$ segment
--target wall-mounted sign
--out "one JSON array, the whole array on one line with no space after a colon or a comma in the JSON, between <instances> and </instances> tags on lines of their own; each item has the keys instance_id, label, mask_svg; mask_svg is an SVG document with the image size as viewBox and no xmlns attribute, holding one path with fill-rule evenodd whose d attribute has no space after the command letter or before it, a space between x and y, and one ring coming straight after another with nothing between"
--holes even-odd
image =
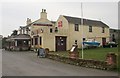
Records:
<instances>
[{"instance_id":1,"label":"wall-mounted sign","mask_svg":"<svg viewBox=\"0 0 120 78\"><path fill-rule=\"evenodd\" d=\"M59 21L58 23L58 27L62 27L62 21Z\"/></svg>"},{"instance_id":2,"label":"wall-mounted sign","mask_svg":"<svg viewBox=\"0 0 120 78\"><path fill-rule=\"evenodd\" d=\"M32 25L39 26L52 26L52 24L34 24Z\"/></svg>"}]
</instances>

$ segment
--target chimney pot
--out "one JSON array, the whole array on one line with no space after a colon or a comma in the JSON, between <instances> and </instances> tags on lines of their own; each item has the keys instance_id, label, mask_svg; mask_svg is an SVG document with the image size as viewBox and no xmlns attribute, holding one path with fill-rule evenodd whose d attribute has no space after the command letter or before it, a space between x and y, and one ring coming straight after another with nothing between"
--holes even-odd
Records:
<instances>
[{"instance_id":1,"label":"chimney pot","mask_svg":"<svg viewBox=\"0 0 120 78\"><path fill-rule=\"evenodd\" d=\"M47 19L47 16L46 9L42 9L42 11L40 15L42 19Z\"/></svg>"},{"instance_id":2,"label":"chimney pot","mask_svg":"<svg viewBox=\"0 0 120 78\"><path fill-rule=\"evenodd\" d=\"M44 9L44 12L46 12L46 9Z\"/></svg>"},{"instance_id":3,"label":"chimney pot","mask_svg":"<svg viewBox=\"0 0 120 78\"><path fill-rule=\"evenodd\" d=\"M27 25L31 23L31 19L29 18L28 17L26 23Z\"/></svg>"}]
</instances>

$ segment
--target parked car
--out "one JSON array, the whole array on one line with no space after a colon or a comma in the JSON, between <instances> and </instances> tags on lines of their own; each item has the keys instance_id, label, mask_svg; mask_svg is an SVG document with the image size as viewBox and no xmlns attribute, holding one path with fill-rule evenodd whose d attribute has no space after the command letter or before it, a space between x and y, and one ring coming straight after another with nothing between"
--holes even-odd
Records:
<instances>
[{"instance_id":1,"label":"parked car","mask_svg":"<svg viewBox=\"0 0 120 78\"><path fill-rule=\"evenodd\" d=\"M109 47L110 48L119 46L118 45L118 44L114 42L108 42L104 45L103 46L104 48Z\"/></svg>"}]
</instances>

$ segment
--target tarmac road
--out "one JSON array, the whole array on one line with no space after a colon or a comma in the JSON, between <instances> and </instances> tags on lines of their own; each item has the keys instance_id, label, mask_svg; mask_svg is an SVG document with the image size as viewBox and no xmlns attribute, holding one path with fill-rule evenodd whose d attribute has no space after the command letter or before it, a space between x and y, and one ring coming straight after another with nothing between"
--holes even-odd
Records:
<instances>
[{"instance_id":1,"label":"tarmac road","mask_svg":"<svg viewBox=\"0 0 120 78\"><path fill-rule=\"evenodd\" d=\"M33 52L11 52L3 50L2 53L2 76L118 76L117 72L113 72L100 70L88 68L79 67L77 66L66 64L59 62L55 61L45 58L39 58L35 55L37 54Z\"/></svg>"}]
</instances>

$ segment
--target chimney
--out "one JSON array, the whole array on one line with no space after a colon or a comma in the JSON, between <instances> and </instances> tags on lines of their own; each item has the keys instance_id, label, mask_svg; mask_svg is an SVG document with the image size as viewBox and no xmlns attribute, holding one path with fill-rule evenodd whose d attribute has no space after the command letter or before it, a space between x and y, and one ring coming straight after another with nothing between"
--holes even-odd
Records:
<instances>
[{"instance_id":1,"label":"chimney","mask_svg":"<svg viewBox=\"0 0 120 78\"><path fill-rule=\"evenodd\" d=\"M26 25L27 23L27 25L31 23L31 19L27 18Z\"/></svg>"},{"instance_id":2,"label":"chimney","mask_svg":"<svg viewBox=\"0 0 120 78\"><path fill-rule=\"evenodd\" d=\"M41 15L41 19L47 19L47 16L46 9L42 9Z\"/></svg>"},{"instance_id":3,"label":"chimney","mask_svg":"<svg viewBox=\"0 0 120 78\"><path fill-rule=\"evenodd\" d=\"M19 30L21 35L22 33L22 27L20 25L20 29Z\"/></svg>"}]
</instances>

